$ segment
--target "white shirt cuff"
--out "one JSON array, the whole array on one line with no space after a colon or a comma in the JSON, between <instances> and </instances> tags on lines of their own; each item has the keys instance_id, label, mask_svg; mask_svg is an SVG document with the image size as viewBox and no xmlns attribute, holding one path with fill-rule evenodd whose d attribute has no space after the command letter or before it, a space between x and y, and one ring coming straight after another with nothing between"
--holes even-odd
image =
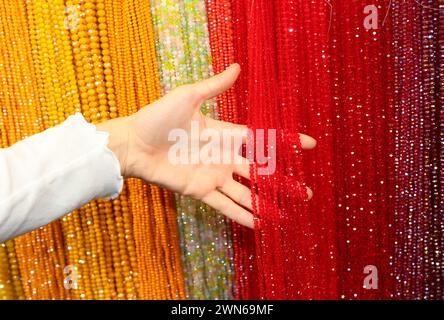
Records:
<instances>
[{"instance_id":1,"label":"white shirt cuff","mask_svg":"<svg viewBox=\"0 0 444 320\"><path fill-rule=\"evenodd\" d=\"M0 149L0 242L24 233L44 225L97 198L115 198L121 192L123 185L119 161L111 150L107 147L109 134L105 132L96 131L96 126L87 122L79 112L61 124L55 127L21 141L6 149Z\"/></svg>"}]
</instances>

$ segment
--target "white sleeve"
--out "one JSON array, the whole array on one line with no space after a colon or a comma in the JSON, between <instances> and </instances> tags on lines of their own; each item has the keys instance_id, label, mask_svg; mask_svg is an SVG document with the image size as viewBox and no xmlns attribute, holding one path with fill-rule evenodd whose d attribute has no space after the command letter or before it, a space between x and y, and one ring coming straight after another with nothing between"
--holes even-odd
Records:
<instances>
[{"instance_id":1,"label":"white sleeve","mask_svg":"<svg viewBox=\"0 0 444 320\"><path fill-rule=\"evenodd\" d=\"M80 113L70 116L64 123L21 141L6 149L0 149L0 243L49 223L94 199L105 197L114 198L120 193L123 185L119 162L114 154L107 146L109 134L105 132L99 132L94 125L87 122Z\"/></svg>"}]
</instances>

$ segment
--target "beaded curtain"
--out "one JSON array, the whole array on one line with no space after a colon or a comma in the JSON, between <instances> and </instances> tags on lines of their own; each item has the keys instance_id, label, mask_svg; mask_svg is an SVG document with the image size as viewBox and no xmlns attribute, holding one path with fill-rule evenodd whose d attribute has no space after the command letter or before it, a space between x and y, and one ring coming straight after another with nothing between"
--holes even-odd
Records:
<instances>
[{"instance_id":1,"label":"beaded curtain","mask_svg":"<svg viewBox=\"0 0 444 320\"><path fill-rule=\"evenodd\" d=\"M207 0L214 68L216 72L232 62L240 62L243 70L235 89L219 98L220 118L247 124L252 128L277 128L277 170L271 177L257 176L257 168L252 168L252 190L256 192L255 213L261 222L253 232L233 224L236 278L236 296L241 299L268 298L312 298L357 299L399 298L408 299L443 299L442 286L443 277L442 266L443 233L441 160L442 156L442 40L442 4L435 1L308 1ZM302 151L291 133L303 131L319 140L315 151ZM311 202L304 204L301 181L312 187L315 195ZM377 289L369 289L377 283L365 283L366 275L378 271Z\"/></svg>"},{"instance_id":2,"label":"beaded curtain","mask_svg":"<svg viewBox=\"0 0 444 320\"><path fill-rule=\"evenodd\" d=\"M0 245L0 299L37 299L231 298L231 262L235 269L235 297L241 299L265 298L398 299L444 299L442 262L443 230L441 161L442 157L443 49L443 2L434 0L341 1L337 0L190 0L178 1L156 0L50 0L0 0L0 147L6 147L19 140L57 124L76 111L93 123L133 113L179 84L197 80L219 72L233 62L239 62L243 70L234 88L203 106L203 111L224 120L247 124L251 128L277 129L275 174L260 176L256 165L251 167L254 213L257 218L254 232L232 223L231 228L207 206L134 179L127 180L121 195L113 201L96 201L41 229ZM316 150L302 151L296 132L304 132L318 139ZM77 287L65 289L66 276L76 276ZM305 201L305 184L314 190L314 199Z\"/></svg>"}]
</instances>

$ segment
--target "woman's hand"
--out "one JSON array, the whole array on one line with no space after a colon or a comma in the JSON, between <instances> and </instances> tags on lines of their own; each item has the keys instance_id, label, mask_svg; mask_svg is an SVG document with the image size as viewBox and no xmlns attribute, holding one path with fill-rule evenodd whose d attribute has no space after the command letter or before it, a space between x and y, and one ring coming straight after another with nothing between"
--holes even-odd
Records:
<instances>
[{"instance_id":1,"label":"woman's hand","mask_svg":"<svg viewBox=\"0 0 444 320\"><path fill-rule=\"evenodd\" d=\"M201 200L230 218L247 227L253 228L252 207L250 189L233 179L233 173L249 179L249 162L239 155L239 144L233 143L224 147L219 139L229 132L235 141L246 141L246 127L212 119L200 113L200 107L203 102L224 92L234 84L240 72L240 65L234 64L218 75L195 84L178 87L162 98L128 117L114 119L97 125L98 130L110 132L109 147L116 155L120 162L122 175L129 177L137 177L179 193ZM171 148L179 148L178 142L171 138L183 137L181 142L186 151L185 157L178 160ZM317 142L307 135L300 135L302 147L307 150L313 148ZM202 161L202 150L210 150L213 161ZM208 133L205 138L195 132ZM217 161L217 155L222 159L226 161Z\"/></svg>"}]
</instances>

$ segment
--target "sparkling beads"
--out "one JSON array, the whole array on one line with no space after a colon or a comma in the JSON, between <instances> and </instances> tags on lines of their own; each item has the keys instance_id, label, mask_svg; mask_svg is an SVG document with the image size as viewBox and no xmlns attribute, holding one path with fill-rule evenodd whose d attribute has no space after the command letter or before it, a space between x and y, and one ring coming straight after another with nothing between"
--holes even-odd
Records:
<instances>
[{"instance_id":1,"label":"sparkling beads","mask_svg":"<svg viewBox=\"0 0 444 320\"><path fill-rule=\"evenodd\" d=\"M180 233L187 297L193 299L226 299L232 297L231 286L231 256L227 226L225 222L225 218L201 202L176 194L176 203ZM160 0L151 0L156 38L156 43L161 79L162 93L164 94L180 85L197 81L209 77L212 73L205 7L204 1L197 0L178 2L174 4ZM208 101L201 107L202 113L214 116L214 101Z\"/></svg>"},{"instance_id":2,"label":"sparkling beads","mask_svg":"<svg viewBox=\"0 0 444 320\"><path fill-rule=\"evenodd\" d=\"M442 298L442 245L442 215L435 214L442 206L438 191L440 186L437 144L439 111L435 107L441 96L437 92L440 76L437 58L440 23L437 4L433 1L375 2L380 27L370 28L364 23L366 2L356 2L348 4L337 1L278 1L273 7L266 1L207 1L213 61L228 59L234 46L234 61L241 63L242 73L236 85L236 101L234 111L225 112L228 103L222 99L219 110L222 118L245 122L252 128L273 128L311 134L319 141L315 152L301 152L300 146L289 141L277 142L277 170L273 176L257 177L255 167L251 170L254 212L261 221L253 233L233 225L237 292L237 298L316 298L369 299L402 297L419 299ZM368 289L365 284L368 267L377 267L379 290ZM313 201L304 205L301 187L304 181L312 187L315 195Z\"/></svg>"},{"instance_id":3,"label":"sparkling beads","mask_svg":"<svg viewBox=\"0 0 444 320\"><path fill-rule=\"evenodd\" d=\"M131 212L134 237L135 249L132 253L137 257L130 260L131 265L137 265L137 287L138 297L145 299L162 299L185 298L184 285L181 266L180 253L177 225L175 221L175 211L172 194L154 186L149 186L136 179L128 179L128 201L123 202ZM118 115L123 116L131 114L160 96L160 87L155 50L154 34L151 23L150 5L148 1L126 1L122 3L105 0L105 17L109 28L110 56L113 69L113 77L116 90L116 102ZM123 221L127 224L131 223L131 217L123 214Z\"/></svg>"},{"instance_id":4,"label":"sparkling beads","mask_svg":"<svg viewBox=\"0 0 444 320\"><path fill-rule=\"evenodd\" d=\"M5 147L25 137L57 124L75 112L82 112L87 119L94 123L121 115L127 115L159 97L159 85L149 7L145 1L128 1L123 8L117 1L90 0L64 1L29 0L24 2L4 1L0 8L0 69L2 76L0 88L0 147ZM102 200L91 203L52 224L3 245L0 252L0 294L2 298L51 299L99 299L184 298L183 280L181 273L180 254L172 195L156 187L150 187L134 180L125 186L120 197L112 202ZM66 289L64 281L75 270L76 286ZM133 52L131 46L135 46L139 49Z\"/></svg>"},{"instance_id":5,"label":"sparkling beads","mask_svg":"<svg viewBox=\"0 0 444 320\"><path fill-rule=\"evenodd\" d=\"M431 299L440 300L444 299L443 284L444 278L443 265L443 242L444 218L442 212L442 158L442 134L439 129L442 124L443 71L442 64L443 49L442 40L442 5L435 1L413 1L394 2L392 6L393 44L395 61L395 85L397 111L394 115L396 121L394 155L396 170L395 221L396 235L394 264L396 281L396 299Z\"/></svg>"},{"instance_id":6,"label":"sparkling beads","mask_svg":"<svg viewBox=\"0 0 444 320\"><path fill-rule=\"evenodd\" d=\"M232 122L247 123L250 128L278 129L276 172L262 177L254 164L251 168L255 228L254 232L234 224L227 229L222 218L208 207L181 196L176 203L171 192L129 178L117 200L92 202L50 225L0 245L0 299L118 299L231 298L231 261L235 265L236 298L335 299L443 299L442 247L444 222L442 212L442 108L443 100L442 3L433 0L375 1L369 12L366 1L230 0L143 1L139 0L0 0L0 148L4 148L22 139L58 124L75 112L82 112L91 123L131 114L181 83L194 81L210 75L219 72L233 62L240 62L242 71L236 86L203 107L202 111ZM300 131L316 137L318 145L315 151L305 151L293 137ZM64 281L72 267L77 271L76 286L67 290ZM305 184L315 190L312 202L305 201ZM367 276L376 276L378 288L367 288ZM378 10L372 27L365 18ZM235 254L231 257L231 236Z\"/></svg>"}]
</instances>

